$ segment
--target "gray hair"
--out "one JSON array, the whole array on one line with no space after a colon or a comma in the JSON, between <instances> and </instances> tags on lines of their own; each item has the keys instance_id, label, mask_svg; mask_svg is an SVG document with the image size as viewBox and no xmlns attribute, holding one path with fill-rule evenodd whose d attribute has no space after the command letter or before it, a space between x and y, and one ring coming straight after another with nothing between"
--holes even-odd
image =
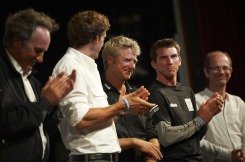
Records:
<instances>
[{"instance_id":1,"label":"gray hair","mask_svg":"<svg viewBox=\"0 0 245 162\"><path fill-rule=\"evenodd\" d=\"M11 47L12 45L13 38L18 38L24 41L29 41L31 38L33 32L35 31L36 27L40 26L48 29L50 33L51 33L59 29L59 24L56 23L55 20L50 17L42 12L38 12L34 10L31 8L26 8L28 9L21 10L12 15L8 15L5 25L5 32L3 38L3 45L6 47Z\"/></svg>"}]
</instances>

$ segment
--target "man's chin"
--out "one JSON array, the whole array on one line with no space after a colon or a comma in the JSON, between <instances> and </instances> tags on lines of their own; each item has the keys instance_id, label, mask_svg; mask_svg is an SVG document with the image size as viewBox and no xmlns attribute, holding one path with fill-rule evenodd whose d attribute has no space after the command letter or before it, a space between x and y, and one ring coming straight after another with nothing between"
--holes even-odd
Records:
<instances>
[{"instance_id":1,"label":"man's chin","mask_svg":"<svg viewBox=\"0 0 245 162\"><path fill-rule=\"evenodd\" d=\"M125 80L129 80L131 77L131 75L128 75L124 77Z\"/></svg>"},{"instance_id":2,"label":"man's chin","mask_svg":"<svg viewBox=\"0 0 245 162\"><path fill-rule=\"evenodd\" d=\"M29 67L25 69L25 73L30 73L28 72L32 71L32 67Z\"/></svg>"}]
</instances>

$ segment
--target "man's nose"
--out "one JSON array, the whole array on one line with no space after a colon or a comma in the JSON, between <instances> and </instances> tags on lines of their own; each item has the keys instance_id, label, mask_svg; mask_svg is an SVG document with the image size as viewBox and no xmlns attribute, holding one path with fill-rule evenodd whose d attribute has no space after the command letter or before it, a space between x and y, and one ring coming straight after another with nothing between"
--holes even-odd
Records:
<instances>
[{"instance_id":1,"label":"man's nose","mask_svg":"<svg viewBox=\"0 0 245 162\"><path fill-rule=\"evenodd\" d=\"M169 56L166 58L167 62L172 64L173 62L173 58L170 57L172 56Z\"/></svg>"},{"instance_id":2,"label":"man's nose","mask_svg":"<svg viewBox=\"0 0 245 162\"><path fill-rule=\"evenodd\" d=\"M43 61L43 59L44 53L42 53L38 54L38 56L36 58L36 59L38 63L42 63Z\"/></svg>"},{"instance_id":3,"label":"man's nose","mask_svg":"<svg viewBox=\"0 0 245 162\"><path fill-rule=\"evenodd\" d=\"M134 70L135 66L136 66L134 61L130 61L130 64L129 64L131 68L133 68Z\"/></svg>"}]
</instances>

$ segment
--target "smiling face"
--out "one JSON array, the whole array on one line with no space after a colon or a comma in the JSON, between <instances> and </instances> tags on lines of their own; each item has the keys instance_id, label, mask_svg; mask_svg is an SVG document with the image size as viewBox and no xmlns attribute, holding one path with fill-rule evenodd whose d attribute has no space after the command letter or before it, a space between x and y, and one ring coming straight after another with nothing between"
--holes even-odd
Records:
<instances>
[{"instance_id":1,"label":"smiling face","mask_svg":"<svg viewBox=\"0 0 245 162\"><path fill-rule=\"evenodd\" d=\"M22 40L16 38L14 39L13 48L11 54L20 65L22 68L25 74L32 70L32 68L38 61L38 63L42 63L43 62L43 58L44 52L46 52L49 46L51 40L50 36L50 32L45 28L41 27L37 27L35 31L34 31L30 40L25 42Z\"/></svg>"},{"instance_id":2,"label":"smiling face","mask_svg":"<svg viewBox=\"0 0 245 162\"><path fill-rule=\"evenodd\" d=\"M152 67L156 70L157 75L157 79L165 84L169 84L165 82L176 82L177 78L177 73L181 64L181 57L179 56L175 47L170 47L168 48L164 47L156 50L156 52L157 56L155 62L153 59L151 62Z\"/></svg>"},{"instance_id":3,"label":"smiling face","mask_svg":"<svg viewBox=\"0 0 245 162\"><path fill-rule=\"evenodd\" d=\"M125 81L131 78L132 75L135 69L136 64L138 60L137 61L137 56L133 51L131 48L124 48L120 50L120 54L115 58L113 58L110 56L108 56L108 68L110 68L110 72L116 77L113 78L117 78L121 80L121 81Z\"/></svg>"},{"instance_id":4,"label":"smiling face","mask_svg":"<svg viewBox=\"0 0 245 162\"><path fill-rule=\"evenodd\" d=\"M223 54L220 52L215 52L210 58L210 62L209 69L204 69L205 76L209 79L209 86L212 90L214 86L217 90L217 87L225 87L229 80L231 76L232 72L231 64L227 56Z\"/></svg>"}]
</instances>

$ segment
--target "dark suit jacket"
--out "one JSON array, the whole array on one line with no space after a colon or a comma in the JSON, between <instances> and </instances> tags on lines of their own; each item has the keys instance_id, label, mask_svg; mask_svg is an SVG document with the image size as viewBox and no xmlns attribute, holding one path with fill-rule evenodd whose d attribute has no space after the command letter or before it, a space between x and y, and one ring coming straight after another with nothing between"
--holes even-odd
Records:
<instances>
[{"instance_id":1,"label":"dark suit jacket","mask_svg":"<svg viewBox=\"0 0 245 162\"><path fill-rule=\"evenodd\" d=\"M61 113L58 109L54 109L46 98L41 97L41 93L42 87L40 82L34 78L32 74L28 77L37 99L37 102L34 103L30 102L25 93L24 87L21 76L15 69L12 65L4 49L1 49L0 56L0 162L39 162L44 161L48 158L49 150L49 139L48 135L49 131L56 129L61 117ZM44 131L46 137L48 141L46 148L45 157L42 161L42 142L39 130L40 123L43 123Z\"/></svg>"}]
</instances>

